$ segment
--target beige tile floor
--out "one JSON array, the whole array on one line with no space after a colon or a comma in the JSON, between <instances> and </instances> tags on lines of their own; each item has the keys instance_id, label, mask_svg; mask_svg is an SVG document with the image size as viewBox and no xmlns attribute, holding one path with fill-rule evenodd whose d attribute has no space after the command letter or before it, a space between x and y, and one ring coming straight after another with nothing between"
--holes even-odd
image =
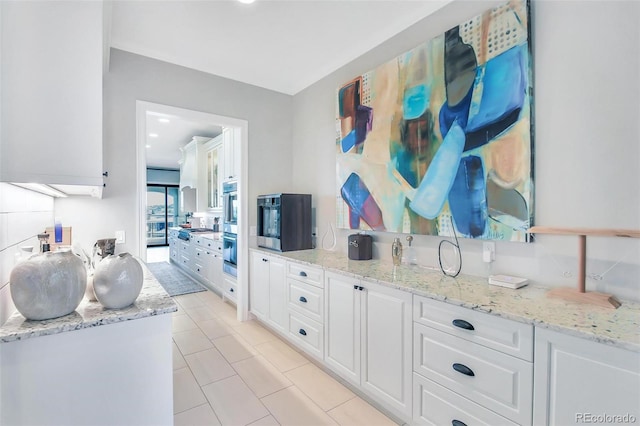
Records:
<instances>
[{"instance_id":1,"label":"beige tile floor","mask_svg":"<svg viewBox=\"0 0 640 426\"><path fill-rule=\"evenodd\" d=\"M176 426L189 425L293 425L297 426L318 425L396 425L393 421L333 378L256 321L238 322L235 315L235 307L225 302L211 291L174 297L180 308L173 316L174 420Z\"/></svg>"}]
</instances>

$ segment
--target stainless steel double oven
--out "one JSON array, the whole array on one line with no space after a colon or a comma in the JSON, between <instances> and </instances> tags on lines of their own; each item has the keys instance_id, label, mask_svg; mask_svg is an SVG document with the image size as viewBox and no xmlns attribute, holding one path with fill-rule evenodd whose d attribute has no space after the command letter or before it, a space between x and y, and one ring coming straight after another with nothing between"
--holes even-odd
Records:
<instances>
[{"instance_id":1,"label":"stainless steel double oven","mask_svg":"<svg viewBox=\"0 0 640 426\"><path fill-rule=\"evenodd\" d=\"M228 274L237 277L237 234L238 226L237 222L238 216L238 206L237 181L223 182L223 271Z\"/></svg>"}]
</instances>

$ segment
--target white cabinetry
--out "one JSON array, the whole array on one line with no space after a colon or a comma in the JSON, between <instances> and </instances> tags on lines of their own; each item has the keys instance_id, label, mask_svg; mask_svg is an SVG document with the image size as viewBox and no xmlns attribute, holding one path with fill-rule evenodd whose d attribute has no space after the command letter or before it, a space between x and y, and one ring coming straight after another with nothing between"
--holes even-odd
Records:
<instances>
[{"instance_id":1,"label":"white cabinetry","mask_svg":"<svg viewBox=\"0 0 640 426\"><path fill-rule=\"evenodd\" d=\"M229 299L235 303L237 303L237 280L233 277L227 274L223 274L223 298Z\"/></svg>"},{"instance_id":2,"label":"white cabinetry","mask_svg":"<svg viewBox=\"0 0 640 426\"><path fill-rule=\"evenodd\" d=\"M28 182L67 185L78 185L95 188L92 194L101 193L103 181L102 130L103 15L103 1L71 2L27 2L2 2L0 29L2 33L2 105L0 155L0 181L24 183Z\"/></svg>"},{"instance_id":3,"label":"white cabinetry","mask_svg":"<svg viewBox=\"0 0 640 426\"><path fill-rule=\"evenodd\" d=\"M187 188L191 188L195 189L197 186L197 170L198 166L197 157L197 141L193 140L180 149L182 154L182 159L180 163L180 190Z\"/></svg>"},{"instance_id":4,"label":"white cabinetry","mask_svg":"<svg viewBox=\"0 0 640 426\"><path fill-rule=\"evenodd\" d=\"M307 265L302 265L287 261L286 270L287 275L286 282L286 300L288 308L289 336L296 344L319 359L323 359L324 335L324 285L322 269Z\"/></svg>"},{"instance_id":5,"label":"white cabinetry","mask_svg":"<svg viewBox=\"0 0 640 426\"><path fill-rule=\"evenodd\" d=\"M206 211L208 203L207 194L208 190L207 177L207 149L204 145L211 140L211 138L194 136L191 142L190 142L180 149L182 153L182 158L179 163L180 165L180 189L182 192L183 210L190 211Z\"/></svg>"},{"instance_id":6,"label":"white cabinetry","mask_svg":"<svg viewBox=\"0 0 640 426\"><path fill-rule=\"evenodd\" d=\"M205 271L204 276L206 280L211 286L211 288L222 292L223 284L223 269L222 246L222 241L211 238L203 237L201 241L201 245L204 251L205 258L204 265Z\"/></svg>"},{"instance_id":7,"label":"white cabinetry","mask_svg":"<svg viewBox=\"0 0 640 426\"><path fill-rule=\"evenodd\" d=\"M373 398L405 419L411 415L412 394L411 375L411 356L412 299L410 293L359 280L333 273L325 273L326 326L324 354L327 365L343 377L359 386Z\"/></svg>"},{"instance_id":8,"label":"white cabinetry","mask_svg":"<svg viewBox=\"0 0 640 426\"><path fill-rule=\"evenodd\" d=\"M638 353L536 327L534 416L533 420L535 425L563 425L593 423L636 423L640 418L640 362Z\"/></svg>"},{"instance_id":9,"label":"white cabinetry","mask_svg":"<svg viewBox=\"0 0 640 426\"><path fill-rule=\"evenodd\" d=\"M414 295L414 352L413 357L414 373L414 422L421 424L435 424L459 422L466 424L482 423L489 424L505 423L531 424L532 418L533 374L533 327ZM448 418L442 418L445 412Z\"/></svg>"},{"instance_id":10,"label":"white cabinetry","mask_svg":"<svg viewBox=\"0 0 640 426\"><path fill-rule=\"evenodd\" d=\"M207 189L200 192L199 205L205 206L209 210L217 210L221 211L222 205L222 195L223 169L222 165L223 157L223 144L222 135L221 135L204 144L205 154L201 160L205 163L200 166L201 174L199 178L202 187Z\"/></svg>"},{"instance_id":11,"label":"white cabinetry","mask_svg":"<svg viewBox=\"0 0 640 426\"><path fill-rule=\"evenodd\" d=\"M233 128L223 128L223 137L224 173L224 180L238 180L240 169L240 141L239 139L240 131Z\"/></svg>"},{"instance_id":12,"label":"white cabinetry","mask_svg":"<svg viewBox=\"0 0 640 426\"><path fill-rule=\"evenodd\" d=\"M285 265L284 260L271 256L259 251L252 251L250 256L251 258L250 287L250 310L255 315L281 331L287 330L287 313L285 287Z\"/></svg>"},{"instance_id":13,"label":"white cabinetry","mask_svg":"<svg viewBox=\"0 0 640 426\"><path fill-rule=\"evenodd\" d=\"M178 263L179 243L178 234L179 230L171 230L170 228L168 235L169 250L170 260Z\"/></svg>"},{"instance_id":14,"label":"white cabinetry","mask_svg":"<svg viewBox=\"0 0 640 426\"><path fill-rule=\"evenodd\" d=\"M195 233L190 235L189 241L185 241L177 238L178 230L169 230L170 260L206 287L221 294L234 293L230 291L231 286L224 282L222 268L222 242L214 237L214 233L206 236Z\"/></svg>"}]
</instances>

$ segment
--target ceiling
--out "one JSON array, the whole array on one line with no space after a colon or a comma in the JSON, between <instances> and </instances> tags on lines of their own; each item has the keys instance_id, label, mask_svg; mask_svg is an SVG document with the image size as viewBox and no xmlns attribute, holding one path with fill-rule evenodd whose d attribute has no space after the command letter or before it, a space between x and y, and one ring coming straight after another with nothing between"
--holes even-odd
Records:
<instances>
[{"instance_id":1,"label":"ceiling","mask_svg":"<svg viewBox=\"0 0 640 426\"><path fill-rule=\"evenodd\" d=\"M191 68L286 94L293 95L302 90L447 4L452 0L257 0L252 4L243 4L235 0L166 1L119 0L112 2L111 47ZM168 125L148 120L148 127L158 126L158 138L148 140L148 165L177 168L178 146L187 143L193 135L206 136L216 132L209 123L195 123L181 122L177 117Z\"/></svg>"},{"instance_id":2,"label":"ceiling","mask_svg":"<svg viewBox=\"0 0 640 426\"><path fill-rule=\"evenodd\" d=\"M182 158L179 148L184 146L192 140L193 136L198 136L212 138L222 133L222 127L214 123L193 121L183 117L156 112L147 111L146 116L146 127L147 135L146 146L147 168L170 169L179 169L178 161Z\"/></svg>"}]
</instances>

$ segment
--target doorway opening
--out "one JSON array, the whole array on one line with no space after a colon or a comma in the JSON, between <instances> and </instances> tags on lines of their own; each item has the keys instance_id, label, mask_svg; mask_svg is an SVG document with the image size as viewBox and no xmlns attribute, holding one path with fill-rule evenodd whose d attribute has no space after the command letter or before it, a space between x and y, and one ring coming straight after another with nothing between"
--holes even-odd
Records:
<instances>
[{"instance_id":1,"label":"doorway opening","mask_svg":"<svg viewBox=\"0 0 640 426\"><path fill-rule=\"evenodd\" d=\"M248 318L248 280L249 264L248 237L249 233L248 218L248 122L245 120L137 100L136 107L137 139L137 218L136 227L138 255L144 262L148 261L147 249L153 250L155 246L165 246L170 242L168 234L171 229L186 222L200 223L203 227L212 228L222 214L222 207L217 201L222 193L216 188L228 180L237 182L237 276L235 282L238 319L243 321ZM148 160L155 144L160 138L160 132L154 131L160 123L168 125L179 120L206 125L197 130L183 143L182 162L173 161L179 182L148 181ZM208 166L209 161L215 162L215 152L211 151L212 155L196 155L198 165L185 167L187 144L213 149L204 139L214 140L215 134L204 133L213 126L218 128L225 142L233 141L222 153L234 153L228 159L226 154L223 159L223 169L235 170L233 176L222 175L219 183L210 174L217 168ZM193 177L188 173L194 169L202 170L204 174ZM191 178L191 182L203 182L203 188L198 188L199 184L187 183ZM151 207L162 205L161 200L164 195L165 201L163 207Z\"/></svg>"}]
</instances>

